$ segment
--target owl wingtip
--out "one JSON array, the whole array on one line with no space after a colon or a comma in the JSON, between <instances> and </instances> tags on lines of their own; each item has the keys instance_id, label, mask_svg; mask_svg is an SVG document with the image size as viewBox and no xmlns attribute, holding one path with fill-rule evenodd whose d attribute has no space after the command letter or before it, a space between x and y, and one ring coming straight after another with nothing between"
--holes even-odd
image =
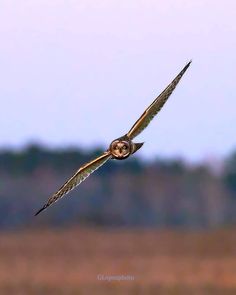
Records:
<instances>
[{"instance_id":1,"label":"owl wingtip","mask_svg":"<svg viewBox=\"0 0 236 295\"><path fill-rule=\"evenodd\" d=\"M189 67L192 62L192 59L190 59L188 63L187 63L185 67L187 67L185 68Z\"/></svg>"},{"instance_id":2,"label":"owl wingtip","mask_svg":"<svg viewBox=\"0 0 236 295\"><path fill-rule=\"evenodd\" d=\"M182 74L186 72L186 71L189 67L192 62L192 60L190 60L184 67L181 72Z\"/></svg>"},{"instance_id":3,"label":"owl wingtip","mask_svg":"<svg viewBox=\"0 0 236 295\"><path fill-rule=\"evenodd\" d=\"M34 216L36 216L40 214L41 212L47 208L47 205L44 205L41 209L36 212Z\"/></svg>"}]
</instances>

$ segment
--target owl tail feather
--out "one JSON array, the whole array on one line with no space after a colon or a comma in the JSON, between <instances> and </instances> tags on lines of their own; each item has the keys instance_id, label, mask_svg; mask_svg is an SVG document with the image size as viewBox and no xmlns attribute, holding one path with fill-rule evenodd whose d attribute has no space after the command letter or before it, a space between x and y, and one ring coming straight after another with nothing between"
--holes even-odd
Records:
<instances>
[{"instance_id":1,"label":"owl tail feather","mask_svg":"<svg viewBox=\"0 0 236 295\"><path fill-rule=\"evenodd\" d=\"M143 146L144 142L142 143L134 143L134 148L132 154L133 154L137 151Z\"/></svg>"}]
</instances>

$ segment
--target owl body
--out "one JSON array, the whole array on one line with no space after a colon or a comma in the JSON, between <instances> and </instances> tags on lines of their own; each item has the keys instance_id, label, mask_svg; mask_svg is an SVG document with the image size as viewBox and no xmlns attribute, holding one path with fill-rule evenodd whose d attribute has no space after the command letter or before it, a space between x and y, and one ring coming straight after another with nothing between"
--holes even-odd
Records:
<instances>
[{"instance_id":1,"label":"owl body","mask_svg":"<svg viewBox=\"0 0 236 295\"><path fill-rule=\"evenodd\" d=\"M126 135L124 136L123 136L114 140L110 145L108 150L111 154L113 159L120 160L126 159L127 158L132 154L136 152L143 144L144 143L136 143L132 142L130 138Z\"/></svg>"}]
</instances>

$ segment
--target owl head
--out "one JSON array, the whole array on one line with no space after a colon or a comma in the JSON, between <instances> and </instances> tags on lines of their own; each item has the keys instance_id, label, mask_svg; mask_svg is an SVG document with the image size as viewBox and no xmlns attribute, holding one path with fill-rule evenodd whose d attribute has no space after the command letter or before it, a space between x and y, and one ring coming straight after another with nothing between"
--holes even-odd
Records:
<instances>
[{"instance_id":1,"label":"owl head","mask_svg":"<svg viewBox=\"0 0 236 295\"><path fill-rule=\"evenodd\" d=\"M127 140L123 139L115 139L111 144L109 149L114 158L120 160L127 158L132 153L132 149L131 142Z\"/></svg>"}]
</instances>

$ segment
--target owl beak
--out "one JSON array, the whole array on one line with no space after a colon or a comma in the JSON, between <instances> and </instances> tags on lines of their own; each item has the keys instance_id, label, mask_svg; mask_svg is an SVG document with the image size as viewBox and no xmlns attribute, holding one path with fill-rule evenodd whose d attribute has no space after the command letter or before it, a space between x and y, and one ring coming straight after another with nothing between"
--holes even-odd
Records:
<instances>
[{"instance_id":1,"label":"owl beak","mask_svg":"<svg viewBox=\"0 0 236 295\"><path fill-rule=\"evenodd\" d=\"M134 146L132 154L133 154L137 151L143 146L144 142L142 143L135 143L133 144Z\"/></svg>"}]
</instances>

